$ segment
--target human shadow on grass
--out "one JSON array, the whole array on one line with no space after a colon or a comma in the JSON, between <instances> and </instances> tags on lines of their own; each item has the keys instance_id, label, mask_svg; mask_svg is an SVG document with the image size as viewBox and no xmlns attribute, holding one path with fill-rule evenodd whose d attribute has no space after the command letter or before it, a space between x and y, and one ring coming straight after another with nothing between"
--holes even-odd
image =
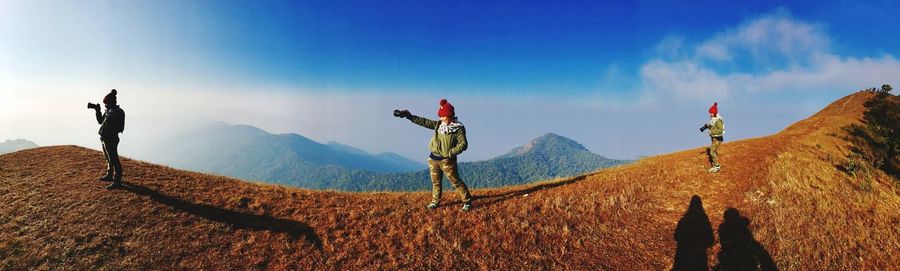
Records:
<instances>
[{"instance_id":1,"label":"human shadow on grass","mask_svg":"<svg viewBox=\"0 0 900 271\"><path fill-rule=\"evenodd\" d=\"M193 203L177 198L166 195L138 184L123 182L126 185L124 189L138 195L147 196L154 201L167 205L177 210L215 222L227 224L235 228L256 231L267 231L286 234L293 240L303 237L308 242L320 250L322 249L322 243L321 239L309 225L297 221L277 218L261 215L243 213L225 209L215 206Z\"/></svg>"},{"instance_id":2,"label":"human shadow on grass","mask_svg":"<svg viewBox=\"0 0 900 271\"><path fill-rule=\"evenodd\" d=\"M778 269L769 253L754 237L748 226L750 222L749 218L742 216L736 208L729 208L724 213L724 218L718 229L719 239L721 249L717 256L718 258L718 263L712 270L762 270L766 271Z\"/></svg>"},{"instance_id":3,"label":"human shadow on grass","mask_svg":"<svg viewBox=\"0 0 900 271\"><path fill-rule=\"evenodd\" d=\"M694 195L691 199L688 209L679 221L674 232L674 238L676 242L676 250L674 260L674 264L672 270L709 270L707 258L707 249L713 246L714 242L714 235L709 218L706 214L700 196Z\"/></svg>"},{"instance_id":4,"label":"human shadow on grass","mask_svg":"<svg viewBox=\"0 0 900 271\"><path fill-rule=\"evenodd\" d=\"M567 180L549 183L541 184L522 189L510 191L494 195L484 195L472 196L478 206L487 206L499 203L520 196L522 196L543 190L559 187L575 183L585 179L588 175L584 175L576 177Z\"/></svg>"}]
</instances>

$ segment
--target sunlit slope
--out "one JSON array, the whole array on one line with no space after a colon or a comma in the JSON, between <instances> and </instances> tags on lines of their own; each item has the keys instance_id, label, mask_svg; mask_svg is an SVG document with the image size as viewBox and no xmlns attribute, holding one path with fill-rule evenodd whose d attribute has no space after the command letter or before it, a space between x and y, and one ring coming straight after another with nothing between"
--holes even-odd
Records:
<instances>
[{"instance_id":1,"label":"sunlit slope","mask_svg":"<svg viewBox=\"0 0 900 271\"><path fill-rule=\"evenodd\" d=\"M429 212L422 208L430 199L429 193L350 193L313 191L258 184L228 178L195 173L124 159L128 189L106 191L97 179L106 167L99 152L75 146L44 147L0 156L0 264L0 269L196 269L219 270L254 269L463 269L516 270L563 269L658 270L672 268L681 242L674 241L676 225L682 220L692 195L699 195L716 240L705 254L710 265L718 264L722 245L717 231L727 208L736 208L748 221L752 238L781 269L889 269L900 260L900 198L884 177L873 183L871 191L860 189L857 181L837 169L847 153L848 146L841 138L841 127L859 121L870 93L858 93L838 100L815 115L771 136L724 143L720 151L723 172L710 175L703 147L659 156L592 174L531 185L488 190L474 190L476 208L467 214L459 211L461 205L455 193L448 191L441 208Z\"/></svg>"}]
</instances>

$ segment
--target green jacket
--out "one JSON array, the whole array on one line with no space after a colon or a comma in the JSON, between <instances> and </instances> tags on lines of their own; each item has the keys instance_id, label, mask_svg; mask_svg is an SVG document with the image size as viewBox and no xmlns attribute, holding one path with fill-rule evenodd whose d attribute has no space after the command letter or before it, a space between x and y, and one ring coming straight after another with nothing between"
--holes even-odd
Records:
<instances>
[{"instance_id":1,"label":"green jacket","mask_svg":"<svg viewBox=\"0 0 900 271\"><path fill-rule=\"evenodd\" d=\"M716 118L711 118L708 124L709 132L710 137L722 137L724 134L724 123L723 119L719 116L714 117Z\"/></svg>"},{"instance_id":2,"label":"green jacket","mask_svg":"<svg viewBox=\"0 0 900 271\"><path fill-rule=\"evenodd\" d=\"M440 132L441 122L417 116L409 117L410 121L414 123L434 131L434 135L430 141L429 148L432 153L439 156L448 158L457 156L468 148L466 136L465 127L460 122L454 122L455 124L451 131L445 134Z\"/></svg>"}]
</instances>

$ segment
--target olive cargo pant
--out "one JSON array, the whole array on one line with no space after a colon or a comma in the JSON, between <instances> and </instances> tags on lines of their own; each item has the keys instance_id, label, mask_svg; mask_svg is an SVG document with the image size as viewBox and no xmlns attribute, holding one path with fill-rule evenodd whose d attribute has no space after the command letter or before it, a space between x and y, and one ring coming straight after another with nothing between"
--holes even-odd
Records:
<instances>
[{"instance_id":1,"label":"olive cargo pant","mask_svg":"<svg viewBox=\"0 0 900 271\"><path fill-rule=\"evenodd\" d=\"M442 183L443 175L446 175L453 187L460 195L464 203L468 203L471 202L471 196L466 185L459 177L457 167L457 161L455 157L441 160L428 159L428 163L430 175L433 184L432 199L432 203L439 203L442 195Z\"/></svg>"},{"instance_id":2,"label":"olive cargo pant","mask_svg":"<svg viewBox=\"0 0 900 271\"><path fill-rule=\"evenodd\" d=\"M106 177L111 177L116 182L120 182L122 179L122 166L119 158L117 149L119 142L118 136L110 138L102 140L103 152L108 164L107 173Z\"/></svg>"},{"instance_id":3,"label":"olive cargo pant","mask_svg":"<svg viewBox=\"0 0 900 271\"><path fill-rule=\"evenodd\" d=\"M722 137L712 137L711 140L711 144L709 148L708 147L709 160L712 166L717 167L721 165L716 161L718 160L718 156L717 151L722 141Z\"/></svg>"}]
</instances>

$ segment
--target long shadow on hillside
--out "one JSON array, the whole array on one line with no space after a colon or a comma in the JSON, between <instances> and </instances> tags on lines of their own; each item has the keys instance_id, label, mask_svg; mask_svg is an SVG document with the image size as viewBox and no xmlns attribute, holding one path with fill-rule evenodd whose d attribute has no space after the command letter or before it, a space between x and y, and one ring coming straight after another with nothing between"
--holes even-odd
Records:
<instances>
[{"instance_id":1,"label":"long shadow on hillside","mask_svg":"<svg viewBox=\"0 0 900 271\"><path fill-rule=\"evenodd\" d=\"M749 218L742 216L736 208L729 208L724 213L724 217L723 221L719 226L718 232L721 249L717 256L719 264L713 270L778 270L778 269L769 253L754 237L748 226L750 222Z\"/></svg>"},{"instance_id":2,"label":"long shadow on hillside","mask_svg":"<svg viewBox=\"0 0 900 271\"><path fill-rule=\"evenodd\" d=\"M528 188L506 192L494 195L484 195L474 196L472 200L477 200L479 206L487 206L509 200L513 198L527 194L530 194L538 191L567 185L578 182L586 178L588 175L583 175L568 180L556 182L537 185ZM485 202L481 202L481 200L486 200Z\"/></svg>"},{"instance_id":3,"label":"long shadow on hillside","mask_svg":"<svg viewBox=\"0 0 900 271\"><path fill-rule=\"evenodd\" d=\"M674 236L677 246L672 270L709 270L706 250L714 245L714 235L709 218L706 214L699 196L694 195L691 199L688 209L678 223L674 232Z\"/></svg>"},{"instance_id":4,"label":"long shadow on hillside","mask_svg":"<svg viewBox=\"0 0 900 271\"><path fill-rule=\"evenodd\" d=\"M208 205L192 203L160 193L159 192L137 184L129 183L123 183L126 185L125 189L136 194L146 196L155 201L172 207L177 210L196 216L213 221L230 225L236 228L255 231L268 231L286 234L295 240L301 237L305 238L307 242L313 244L317 249L322 250L322 242L320 238L309 225L296 221L260 215L243 213Z\"/></svg>"}]
</instances>

